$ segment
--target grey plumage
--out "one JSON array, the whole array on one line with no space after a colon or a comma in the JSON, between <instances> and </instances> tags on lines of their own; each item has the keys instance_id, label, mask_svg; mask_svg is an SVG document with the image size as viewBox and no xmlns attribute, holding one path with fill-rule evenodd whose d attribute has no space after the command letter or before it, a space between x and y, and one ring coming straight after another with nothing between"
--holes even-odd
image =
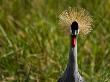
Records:
<instances>
[{"instance_id":1,"label":"grey plumage","mask_svg":"<svg viewBox=\"0 0 110 82\"><path fill-rule=\"evenodd\" d=\"M77 43L76 41L76 46L74 47L70 47L69 59L67 67L63 75L59 78L58 82L84 82L83 78L81 76L78 71L77 57Z\"/></svg>"}]
</instances>

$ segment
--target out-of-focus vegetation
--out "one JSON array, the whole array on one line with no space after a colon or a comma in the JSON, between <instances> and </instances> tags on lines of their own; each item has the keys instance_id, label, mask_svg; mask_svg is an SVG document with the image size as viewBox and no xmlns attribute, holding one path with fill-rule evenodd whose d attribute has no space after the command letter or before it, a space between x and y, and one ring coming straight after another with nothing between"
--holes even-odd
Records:
<instances>
[{"instance_id":1,"label":"out-of-focus vegetation","mask_svg":"<svg viewBox=\"0 0 110 82\"><path fill-rule=\"evenodd\" d=\"M94 30L85 38L87 39L82 39L78 38L78 56L79 70L87 82L110 82L110 43L109 45L110 39L110 0L0 0L0 82L56 82L65 69L67 62L68 58L69 46L69 36L64 34L58 25L58 14L63 10L68 8L69 6L74 7L80 6L88 10L93 17L94 21Z\"/></svg>"}]
</instances>

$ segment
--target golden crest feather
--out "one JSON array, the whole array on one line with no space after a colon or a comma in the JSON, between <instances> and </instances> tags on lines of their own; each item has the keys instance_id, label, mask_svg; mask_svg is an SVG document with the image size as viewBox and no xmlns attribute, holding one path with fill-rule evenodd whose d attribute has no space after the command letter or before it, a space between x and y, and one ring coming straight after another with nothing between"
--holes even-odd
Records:
<instances>
[{"instance_id":1,"label":"golden crest feather","mask_svg":"<svg viewBox=\"0 0 110 82\"><path fill-rule=\"evenodd\" d=\"M82 36L84 36L90 33L92 29L92 24L93 20L89 13L89 12L82 8L73 8L73 10L70 6L68 9L62 12L59 16L59 24L63 29L65 32L69 32L70 30L70 29L72 22L76 21L78 23L79 29L79 34Z\"/></svg>"}]
</instances>

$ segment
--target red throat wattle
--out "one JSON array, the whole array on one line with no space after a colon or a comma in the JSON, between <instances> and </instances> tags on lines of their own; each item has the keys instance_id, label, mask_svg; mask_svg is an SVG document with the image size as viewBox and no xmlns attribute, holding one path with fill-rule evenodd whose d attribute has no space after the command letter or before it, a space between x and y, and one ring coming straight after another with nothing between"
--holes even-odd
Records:
<instances>
[{"instance_id":1,"label":"red throat wattle","mask_svg":"<svg viewBox=\"0 0 110 82\"><path fill-rule=\"evenodd\" d=\"M75 47L76 43L76 36L73 36L72 39L71 43L72 41L72 47Z\"/></svg>"}]
</instances>

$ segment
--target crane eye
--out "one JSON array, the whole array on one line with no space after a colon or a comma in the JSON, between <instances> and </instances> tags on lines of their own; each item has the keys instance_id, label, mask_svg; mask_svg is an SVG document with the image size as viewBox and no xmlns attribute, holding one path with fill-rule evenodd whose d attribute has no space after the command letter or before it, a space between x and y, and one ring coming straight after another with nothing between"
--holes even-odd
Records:
<instances>
[{"instance_id":1,"label":"crane eye","mask_svg":"<svg viewBox=\"0 0 110 82\"><path fill-rule=\"evenodd\" d=\"M71 31L72 35L76 35L77 32L78 34L78 24L75 20L73 23L72 21L71 27Z\"/></svg>"}]
</instances>

